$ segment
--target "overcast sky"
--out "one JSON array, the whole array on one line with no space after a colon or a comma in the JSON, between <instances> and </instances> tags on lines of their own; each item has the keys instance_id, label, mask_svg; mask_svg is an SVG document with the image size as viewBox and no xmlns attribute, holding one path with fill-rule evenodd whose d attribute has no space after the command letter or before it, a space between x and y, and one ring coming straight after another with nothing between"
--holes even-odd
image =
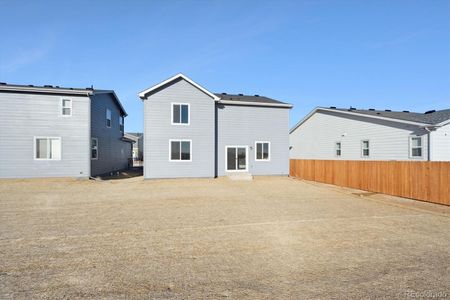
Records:
<instances>
[{"instance_id":1,"label":"overcast sky","mask_svg":"<svg viewBox=\"0 0 450 300\"><path fill-rule=\"evenodd\" d=\"M129 115L125 122L127 131L142 131L142 104L137 96L138 92L179 72L183 73L212 92L259 94L294 104L291 114L291 126L316 106L329 106L421 111L450 108L450 0L418 1L319 1L56 1L0 1L0 26L2 30L0 48L0 82L41 85L47 84L71 87L93 87L115 90Z\"/></svg>"}]
</instances>

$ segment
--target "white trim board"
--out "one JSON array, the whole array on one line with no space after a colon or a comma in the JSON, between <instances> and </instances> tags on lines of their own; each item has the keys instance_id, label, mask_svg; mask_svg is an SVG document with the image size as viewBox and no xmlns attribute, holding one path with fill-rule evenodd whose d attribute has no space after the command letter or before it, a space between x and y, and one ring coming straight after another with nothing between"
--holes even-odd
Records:
<instances>
[{"instance_id":1,"label":"white trim board","mask_svg":"<svg viewBox=\"0 0 450 300\"><path fill-rule=\"evenodd\" d=\"M138 96L143 100L147 99L147 94L171 82L180 78L181 78L188 82L212 98L214 100L219 102L220 98L192 80L183 74L179 73L171 77L166 80L159 83L139 93Z\"/></svg>"},{"instance_id":2,"label":"white trim board","mask_svg":"<svg viewBox=\"0 0 450 300\"><path fill-rule=\"evenodd\" d=\"M222 104L236 105L247 106L261 106L276 107L291 108L294 106L290 104L277 103L273 103L255 102L241 101L225 100L221 100L217 103Z\"/></svg>"}]
</instances>

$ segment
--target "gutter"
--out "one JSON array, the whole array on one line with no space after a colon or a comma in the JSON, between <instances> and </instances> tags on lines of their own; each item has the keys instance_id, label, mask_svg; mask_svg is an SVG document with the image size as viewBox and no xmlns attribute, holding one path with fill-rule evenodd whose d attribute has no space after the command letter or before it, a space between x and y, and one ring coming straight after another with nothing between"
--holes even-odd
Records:
<instances>
[{"instance_id":1,"label":"gutter","mask_svg":"<svg viewBox=\"0 0 450 300\"><path fill-rule=\"evenodd\" d=\"M294 106L290 104L278 103L271 103L255 102L241 101L223 100L219 100L218 103L221 104L241 105L244 106L263 106L276 107L287 108L291 108Z\"/></svg>"},{"instance_id":2,"label":"gutter","mask_svg":"<svg viewBox=\"0 0 450 300\"><path fill-rule=\"evenodd\" d=\"M346 115L350 115L362 117L382 120L400 123L418 126L421 127L436 127L438 126L434 125L418 122L409 121L391 118L371 115L369 114L364 114L355 112L338 110L336 109L332 109L321 107L317 107L313 110L296 124L293 128L291 128L289 132L290 134L294 131L300 126L308 119L314 114L319 111L331 112L338 113Z\"/></svg>"},{"instance_id":3,"label":"gutter","mask_svg":"<svg viewBox=\"0 0 450 300\"><path fill-rule=\"evenodd\" d=\"M91 95L95 92L94 91L90 89L82 90L84 89L74 89L54 88L32 87L28 87L22 86L24 87L12 86L0 86L0 91L13 92L27 92L40 93L61 94L82 95L87 95L87 96Z\"/></svg>"}]
</instances>

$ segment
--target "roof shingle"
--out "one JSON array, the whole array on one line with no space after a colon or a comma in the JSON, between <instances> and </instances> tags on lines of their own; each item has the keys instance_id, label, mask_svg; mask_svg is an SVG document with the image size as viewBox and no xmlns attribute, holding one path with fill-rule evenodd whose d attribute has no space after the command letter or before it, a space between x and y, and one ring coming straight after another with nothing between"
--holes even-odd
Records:
<instances>
[{"instance_id":1,"label":"roof shingle","mask_svg":"<svg viewBox=\"0 0 450 300\"><path fill-rule=\"evenodd\" d=\"M338 108L332 108L333 110L350 112L369 115L374 116L378 116L400 120L416 122L424 123L426 124L435 125L450 119L450 109L440 110L436 111L432 111L425 113L410 112L402 111L371 110L358 109L350 108L352 109Z\"/></svg>"}]
</instances>

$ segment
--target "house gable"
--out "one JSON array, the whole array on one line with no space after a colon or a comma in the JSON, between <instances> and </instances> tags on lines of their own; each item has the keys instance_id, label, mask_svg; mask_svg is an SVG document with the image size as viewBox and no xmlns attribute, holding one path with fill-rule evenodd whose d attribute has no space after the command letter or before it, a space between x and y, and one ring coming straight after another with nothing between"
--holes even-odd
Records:
<instances>
[{"instance_id":1,"label":"house gable","mask_svg":"<svg viewBox=\"0 0 450 300\"><path fill-rule=\"evenodd\" d=\"M197 89L213 99L213 100L218 101L220 98L195 82L186 76L180 73L176 75L145 90L139 93L138 96L143 100L148 99L148 97L163 90L177 82L184 80Z\"/></svg>"}]
</instances>

